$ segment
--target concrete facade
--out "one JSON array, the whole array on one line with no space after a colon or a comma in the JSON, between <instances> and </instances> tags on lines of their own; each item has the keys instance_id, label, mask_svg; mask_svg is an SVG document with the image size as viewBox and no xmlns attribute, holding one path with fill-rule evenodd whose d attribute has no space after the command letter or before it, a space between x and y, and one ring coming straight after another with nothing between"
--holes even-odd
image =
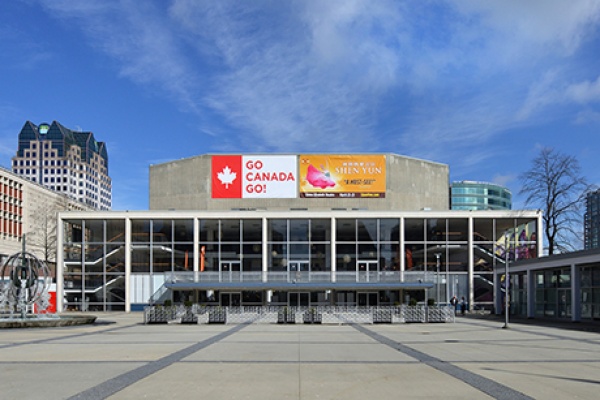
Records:
<instances>
[{"instance_id":1,"label":"concrete facade","mask_svg":"<svg viewBox=\"0 0 600 400\"><path fill-rule=\"evenodd\" d=\"M82 211L91 210L91 208L62 194L55 192L5 169L0 168L0 206L1 210L0 215L0 260L22 250L23 235L26 235L27 250L39 258L51 262L55 262L56 244L56 227L57 215L59 211Z\"/></svg>"},{"instance_id":2,"label":"concrete facade","mask_svg":"<svg viewBox=\"0 0 600 400\"><path fill-rule=\"evenodd\" d=\"M385 154L386 161L386 189L385 198L305 198L283 199L279 198L261 199L212 199L211 194L211 155L203 155L150 166L150 193L149 206L150 210L221 210L246 209L288 210L292 209L325 210L335 209L417 211L426 209L444 211L449 209L449 167L443 164L392 154Z\"/></svg>"}]
</instances>

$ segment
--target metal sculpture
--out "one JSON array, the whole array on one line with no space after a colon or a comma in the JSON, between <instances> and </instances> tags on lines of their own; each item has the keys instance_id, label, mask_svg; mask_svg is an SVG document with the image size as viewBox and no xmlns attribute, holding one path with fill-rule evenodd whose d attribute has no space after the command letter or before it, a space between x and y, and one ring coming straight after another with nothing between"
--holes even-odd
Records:
<instances>
[{"instance_id":1,"label":"metal sculpture","mask_svg":"<svg viewBox=\"0 0 600 400\"><path fill-rule=\"evenodd\" d=\"M50 297L48 292L51 282L51 276L50 271L46 264L30 253L24 251L11 255L6 261L1 268L0 275L1 280L0 293L0 317L5 317L14 318L19 315L21 319L25 319L29 313L35 316L41 315L50 305L49 301Z\"/></svg>"}]
</instances>

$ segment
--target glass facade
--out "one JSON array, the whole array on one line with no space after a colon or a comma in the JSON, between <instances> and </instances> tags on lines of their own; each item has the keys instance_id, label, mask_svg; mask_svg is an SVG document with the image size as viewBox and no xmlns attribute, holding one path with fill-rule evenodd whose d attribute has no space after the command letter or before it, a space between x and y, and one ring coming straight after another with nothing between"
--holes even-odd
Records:
<instances>
[{"instance_id":1,"label":"glass facade","mask_svg":"<svg viewBox=\"0 0 600 400\"><path fill-rule=\"evenodd\" d=\"M591 249L600 248L600 189L586 194L586 211L584 215L584 243L585 249Z\"/></svg>"},{"instance_id":2,"label":"glass facade","mask_svg":"<svg viewBox=\"0 0 600 400\"><path fill-rule=\"evenodd\" d=\"M460 182L453 182L450 188L450 196L451 204L450 206L452 210L510 210L512 207L512 194L509 189L492 183L480 182L462 181Z\"/></svg>"},{"instance_id":3,"label":"glass facade","mask_svg":"<svg viewBox=\"0 0 600 400\"><path fill-rule=\"evenodd\" d=\"M541 258L535 261L517 262L510 264L510 314L523 317L560 319L576 321L600 319L600 252L596 250L586 250ZM502 283L497 293L501 293L501 301L504 302L504 288L503 275L496 278ZM500 268L495 274L504 273ZM505 312L502 305L500 310Z\"/></svg>"},{"instance_id":4,"label":"glass facade","mask_svg":"<svg viewBox=\"0 0 600 400\"><path fill-rule=\"evenodd\" d=\"M297 212L285 213L214 214L167 212L103 213L61 213L63 225L61 247L64 266L62 281L67 307L79 310L127 310L167 299L225 305L336 305L390 305L432 299L438 303L447 303L452 296L468 298L472 307L492 308L494 300L494 270L503 266L505 260L537 257L538 242L536 238L539 214L534 212L469 213L445 212L438 215L432 212L395 213L353 212ZM185 289L171 291L164 289L169 283L186 279L189 283ZM428 291L415 289L421 282L429 285Z\"/></svg>"}]
</instances>

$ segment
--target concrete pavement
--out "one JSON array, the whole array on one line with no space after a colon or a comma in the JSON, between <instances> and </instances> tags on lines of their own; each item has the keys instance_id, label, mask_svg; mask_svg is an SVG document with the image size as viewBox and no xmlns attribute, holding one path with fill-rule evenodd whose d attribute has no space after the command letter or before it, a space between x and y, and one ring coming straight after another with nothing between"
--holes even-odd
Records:
<instances>
[{"instance_id":1,"label":"concrete pavement","mask_svg":"<svg viewBox=\"0 0 600 400\"><path fill-rule=\"evenodd\" d=\"M474 399L497 398L504 399L597 398L600 387L600 334L527 324L511 323L510 329L502 329L502 321L486 319L458 318L456 323L435 324L363 325L142 325L142 313L99 313L96 325L56 328L0 330L0 398L27 399L154 399L177 398L244 399L392 399L412 398Z\"/></svg>"}]
</instances>

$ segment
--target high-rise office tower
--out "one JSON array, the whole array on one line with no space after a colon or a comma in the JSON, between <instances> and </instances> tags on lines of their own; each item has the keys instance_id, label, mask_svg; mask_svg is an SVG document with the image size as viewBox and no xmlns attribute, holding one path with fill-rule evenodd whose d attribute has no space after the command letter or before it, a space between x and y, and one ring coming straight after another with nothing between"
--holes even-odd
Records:
<instances>
[{"instance_id":1,"label":"high-rise office tower","mask_svg":"<svg viewBox=\"0 0 600 400\"><path fill-rule=\"evenodd\" d=\"M92 132L86 132L74 131L63 126L55 121L50 124L43 123L38 126L27 120L19 135L19 143L16 156L12 160L12 171L17 174L51 189L68 196L98 210L110 210L112 205L112 184L108 172L108 156L105 142L96 141Z\"/></svg>"},{"instance_id":2,"label":"high-rise office tower","mask_svg":"<svg viewBox=\"0 0 600 400\"><path fill-rule=\"evenodd\" d=\"M600 189L587 193L586 200L586 212L584 216L584 233L585 249L591 249L600 248Z\"/></svg>"}]
</instances>

